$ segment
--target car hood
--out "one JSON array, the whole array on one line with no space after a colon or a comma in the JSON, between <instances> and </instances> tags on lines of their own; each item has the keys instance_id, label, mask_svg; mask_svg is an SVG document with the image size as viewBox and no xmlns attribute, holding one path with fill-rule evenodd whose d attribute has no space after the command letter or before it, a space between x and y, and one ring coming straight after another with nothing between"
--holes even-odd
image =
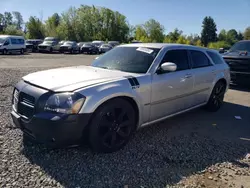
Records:
<instances>
[{"instance_id":1,"label":"car hood","mask_svg":"<svg viewBox=\"0 0 250 188\"><path fill-rule=\"evenodd\" d=\"M62 45L59 47L72 47L72 45Z\"/></svg>"},{"instance_id":2,"label":"car hood","mask_svg":"<svg viewBox=\"0 0 250 188\"><path fill-rule=\"evenodd\" d=\"M81 88L100 83L108 82L114 80L118 80L125 76L131 75L136 76L137 74L118 71L114 70L110 70L88 66L78 66L74 67L70 67L53 69L32 73L28 75L23 77L23 80L27 82L36 86L50 90L59 92L64 91L73 91Z\"/></svg>"},{"instance_id":3,"label":"car hood","mask_svg":"<svg viewBox=\"0 0 250 188\"><path fill-rule=\"evenodd\" d=\"M52 44L40 44L37 46L52 46Z\"/></svg>"},{"instance_id":4,"label":"car hood","mask_svg":"<svg viewBox=\"0 0 250 188\"><path fill-rule=\"evenodd\" d=\"M243 57L248 58L250 57L250 52L248 52L245 54L241 54L242 52L233 51L231 52L227 52L221 55L224 57L238 57L245 58Z\"/></svg>"}]
</instances>

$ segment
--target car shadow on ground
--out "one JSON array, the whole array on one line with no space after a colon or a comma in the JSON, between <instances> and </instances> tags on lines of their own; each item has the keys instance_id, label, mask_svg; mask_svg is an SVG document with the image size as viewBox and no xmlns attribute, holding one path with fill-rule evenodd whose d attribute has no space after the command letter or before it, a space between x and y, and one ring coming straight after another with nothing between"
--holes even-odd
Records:
<instances>
[{"instance_id":1,"label":"car shadow on ground","mask_svg":"<svg viewBox=\"0 0 250 188\"><path fill-rule=\"evenodd\" d=\"M234 162L243 157L246 153L250 151L250 119L250 107L225 102L224 106L218 112L214 113L207 112L202 109L198 109L172 118L165 121L140 130L135 135L128 145L122 150L115 153L107 154L95 154L87 147L55 150L51 150L29 143L25 143L22 152L29 160L32 163L40 166L46 173L66 187L124 187L125 184L131 187L138 187L142 186L149 187L163 187L167 184L174 184L179 182L182 178L198 172L216 163L230 161ZM241 120L235 119L235 116L241 116Z\"/></svg>"}]
</instances>

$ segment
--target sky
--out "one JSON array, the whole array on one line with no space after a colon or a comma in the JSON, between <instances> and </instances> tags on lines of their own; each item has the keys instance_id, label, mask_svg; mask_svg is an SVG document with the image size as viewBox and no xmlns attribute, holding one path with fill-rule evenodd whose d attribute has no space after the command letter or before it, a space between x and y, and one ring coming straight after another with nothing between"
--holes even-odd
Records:
<instances>
[{"instance_id":1,"label":"sky","mask_svg":"<svg viewBox=\"0 0 250 188\"><path fill-rule=\"evenodd\" d=\"M0 13L7 11L18 11L22 14L25 21L27 21L30 16L35 16L44 20L45 20L55 12L60 13L67 10L71 6L78 7L82 4L87 5L103 6L119 12L127 17L128 22L133 25L142 24L146 21L152 18L160 22L165 27L165 33L172 31L176 28L182 30L184 34L188 34L195 33L200 34L201 30L202 21L205 16L210 16L216 21L218 32L222 29L228 30L233 28L237 30L244 31L246 27L250 26L250 0L183 0L0 0Z\"/></svg>"}]
</instances>

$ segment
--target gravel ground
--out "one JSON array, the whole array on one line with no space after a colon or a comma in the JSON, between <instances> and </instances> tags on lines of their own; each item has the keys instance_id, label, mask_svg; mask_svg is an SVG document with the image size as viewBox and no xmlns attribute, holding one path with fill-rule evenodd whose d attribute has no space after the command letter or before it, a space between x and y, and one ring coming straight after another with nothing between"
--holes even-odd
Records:
<instances>
[{"instance_id":1,"label":"gravel ground","mask_svg":"<svg viewBox=\"0 0 250 188\"><path fill-rule=\"evenodd\" d=\"M250 91L235 87L227 93L224 105L218 113L210 113L200 109L172 118L152 126L140 130L123 150L110 154L95 154L87 147L56 150L50 150L35 144L23 142L21 131L12 127L10 115L11 105L11 95L14 85L20 78L28 73L53 67L66 66L84 64L89 64L95 56L79 55L38 54L19 56L0 56L0 187L28 187L32 188L41 187L112 187L184 187L250 187L250 142ZM242 120L237 120L234 116L241 116Z\"/></svg>"}]
</instances>

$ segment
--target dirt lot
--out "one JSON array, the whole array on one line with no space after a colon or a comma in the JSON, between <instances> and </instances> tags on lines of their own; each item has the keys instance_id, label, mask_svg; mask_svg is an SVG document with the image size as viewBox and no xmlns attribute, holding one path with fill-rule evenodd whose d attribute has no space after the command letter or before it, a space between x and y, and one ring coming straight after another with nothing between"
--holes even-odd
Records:
<instances>
[{"instance_id":1,"label":"dirt lot","mask_svg":"<svg viewBox=\"0 0 250 188\"><path fill-rule=\"evenodd\" d=\"M95 56L87 55L33 54L20 56L0 56L0 187L72 187L130 187L209 187L213 188L218 187L250 187L250 132L250 91L245 89L234 86L226 95L225 104L218 113L209 113L201 109L196 110L170 119L155 125L140 130L123 150L112 154L95 154L87 147L56 150L52 150L30 143L23 143L21 130L13 129L10 117L11 103L11 95L15 84L20 78L28 73L53 67L89 64ZM241 120L236 119L235 116L241 116Z\"/></svg>"}]
</instances>

